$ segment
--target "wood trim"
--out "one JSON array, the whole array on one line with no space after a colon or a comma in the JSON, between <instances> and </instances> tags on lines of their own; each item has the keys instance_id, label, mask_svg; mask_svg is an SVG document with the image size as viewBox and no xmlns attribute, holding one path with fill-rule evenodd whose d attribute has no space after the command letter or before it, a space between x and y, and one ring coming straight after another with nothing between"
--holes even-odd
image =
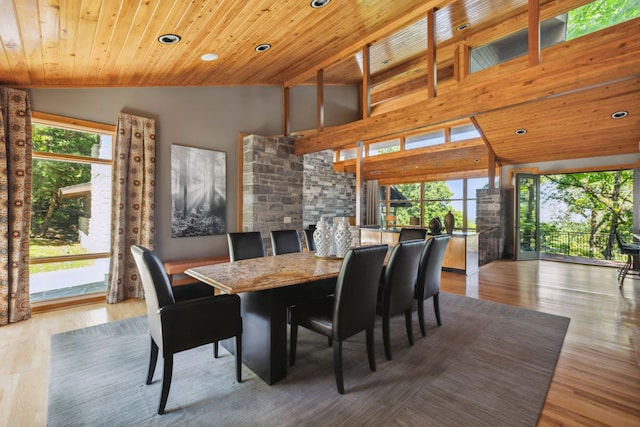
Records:
<instances>
[{"instance_id":1,"label":"wood trim","mask_svg":"<svg viewBox=\"0 0 640 427\"><path fill-rule=\"evenodd\" d=\"M236 231L241 231L243 224L243 164L244 166L243 157L243 142L244 138L250 134L243 132L239 132L237 141L238 145L237 166L238 170L237 181L237 191L238 197L237 201L236 226Z\"/></svg>"},{"instance_id":2,"label":"wood trim","mask_svg":"<svg viewBox=\"0 0 640 427\"><path fill-rule=\"evenodd\" d=\"M540 64L540 52L541 48L540 43L540 0L528 0L528 58L530 66L535 66Z\"/></svg>"},{"instance_id":3,"label":"wood trim","mask_svg":"<svg viewBox=\"0 0 640 427\"><path fill-rule=\"evenodd\" d=\"M87 294L78 296L62 298L40 302L31 303L31 310L32 314L42 313L50 311L65 309L73 307L106 302L106 292L98 292L100 293Z\"/></svg>"},{"instance_id":4,"label":"wood trim","mask_svg":"<svg viewBox=\"0 0 640 427\"><path fill-rule=\"evenodd\" d=\"M88 121L63 116L40 112L32 111L31 115L32 121L49 126L60 127L92 133L97 133L101 132L115 134L117 127L114 125Z\"/></svg>"},{"instance_id":5,"label":"wood trim","mask_svg":"<svg viewBox=\"0 0 640 427\"><path fill-rule=\"evenodd\" d=\"M362 59L363 71L361 100L362 112L362 118L367 119L371 114L371 86L370 63L370 45L365 45L362 50Z\"/></svg>"},{"instance_id":6,"label":"wood trim","mask_svg":"<svg viewBox=\"0 0 640 427\"><path fill-rule=\"evenodd\" d=\"M114 160L110 159L102 159L75 155L55 153L44 152L36 151L32 151L32 159L38 159L53 160L73 162L78 163L93 164L97 164L112 165Z\"/></svg>"},{"instance_id":7,"label":"wood trim","mask_svg":"<svg viewBox=\"0 0 640 427\"><path fill-rule=\"evenodd\" d=\"M324 69L317 70L317 127L318 131L324 130L325 120L325 116L324 93Z\"/></svg>"},{"instance_id":8,"label":"wood trim","mask_svg":"<svg viewBox=\"0 0 640 427\"><path fill-rule=\"evenodd\" d=\"M428 69L427 76L427 94L428 98L433 98L437 96L437 70L436 47L436 34L435 9L431 9L427 14L427 60L428 64L427 69Z\"/></svg>"},{"instance_id":9,"label":"wood trim","mask_svg":"<svg viewBox=\"0 0 640 427\"><path fill-rule=\"evenodd\" d=\"M290 133L290 88L282 85L282 96L283 100L282 107L283 111L282 112L282 131L283 135L288 136Z\"/></svg>"},{"instance_id":10,"label":"wood trim","mask_svg":"<svg viewBox=\"0 0 640 427\"><path fill-rule=\"evenodd\" d=\"M29 264L32 265L60 262L75 261L86 260L99 259L110 258L110 252L105 252L101 253L91 253L85 254L65 255L45 257L29 257Z\"/></svg>"}]
</instances>

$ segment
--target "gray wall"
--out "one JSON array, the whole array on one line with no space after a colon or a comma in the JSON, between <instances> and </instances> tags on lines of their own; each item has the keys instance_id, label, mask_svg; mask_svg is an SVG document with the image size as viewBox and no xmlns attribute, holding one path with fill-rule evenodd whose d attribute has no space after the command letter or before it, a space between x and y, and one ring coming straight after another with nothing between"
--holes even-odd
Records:
<instances>
[{"instance_id":1,"label":"gray wall","mask_svg":"<svg viewBox=\"0 0 640 427\"><path fill-rule=\"evenodd\" d=\"M205 256L222 256L228 253L225 235L184 238L171 238L170 149L172 143L227 152L227 218L228 230L236 230L238 160L237 139L239 132L273 135L282 133L281 87L262 86L258 87L197 87L175 88L107 88L85 89L33 89L29 91L33 111L48 113L79 119L115 125L120 110L156 119L157 147L156 251L162 259L169 260ZM295 94L295 104L315 105L315 91L302 91ZM344 113L344 122L350 121L357 113L357 94L351 113ZM298 111L296 120L302 123L309 119ZM336 102L344 105L345 99L341 94ZM313 98L304 103L304 97L311 94ZM305 127L294 123L292 117L292 126ZM334 90L324 96L330 97ZM332 122L340 121L334 116Z\"/></svg>"}]
</instances>

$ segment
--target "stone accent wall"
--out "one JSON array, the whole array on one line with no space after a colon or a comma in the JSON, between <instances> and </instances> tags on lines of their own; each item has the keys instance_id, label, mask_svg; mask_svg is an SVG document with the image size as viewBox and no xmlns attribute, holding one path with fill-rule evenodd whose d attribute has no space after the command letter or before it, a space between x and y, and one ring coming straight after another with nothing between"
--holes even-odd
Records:
<instances>
[{"instance_id":1,"label":"stone accent wall","mask_svg":"<svg viewBox=\"0 0 640 427\"><path fill-rule=\"evenodd\" d=\"M356 179L354 174L333 171L333 162L334 154L332 150L326 150L320 152L304 155L303 216L303 222L305 227L316 224L321 216L331 222L334 217L345 217L356 216Z\"/></svg>"},{"instance_id":2,"label":"stone accent wall","mask_svg":"<svg viewBox=\"0 0 640 427\"><path fill-rule=\"evenodd\" d=\"M296 229L301 232L303 227L302 209L303 169L303 157L294 154L294 138L288 137L264 137L256 135L251 135L244 138L243 145L243 218L242 231L261 231L267 252L271 254L271 246L269 234L269 230ZM291 222L284 223L287 217Z\"/></svg>"},{"instance_id":3,"label":"stone accent wall","mask_svg":"<svg viewBox=\"0 0 640 427\"><path fill-rule=\"evenodd\" d=\"M355 175L333 172L333 154L331 150L300 156L295 155L294 148L295 137L264 137L252 134L243 139L243 218L242 231L261 231L267 252L271 254L270 230L295 229L301 233L300 239L304 243L303 229L316 222L323 216L330 221L335 217L354 216L356 202ZM290 218L290 222L285 224L285 218Z\"/></svg>"},{"instance_id":4,"label":"stone accent wall","mask_svg":"<svg viewBox=\"0 0 640 427\"><path fill-rule=\"evenodd\" d=\"M505 191L500 189L482 189L477 191L476 198L477 209L476 222L477 231L479 234L479 265L481 266L495 260L503 258L504 252L506 224L507 211Z\"/></svg>"}]
</instances>

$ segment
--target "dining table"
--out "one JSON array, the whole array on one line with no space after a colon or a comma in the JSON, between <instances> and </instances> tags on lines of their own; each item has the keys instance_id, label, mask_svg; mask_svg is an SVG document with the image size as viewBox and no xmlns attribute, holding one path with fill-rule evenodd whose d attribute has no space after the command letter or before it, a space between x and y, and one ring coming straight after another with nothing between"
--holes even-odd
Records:
<instances>
[{"instance_id":1,"label":"dining table","mask_svg":"<svg viewBox=\"0 0 640 427\"><path fill-rule=\"evenodd\" d=\"M286 377L288 364L287 341L288 308L292 305L331 294L335 289L336 280L342 264L342 259L335 257L317 257L314 252L301 252L273 256L269 256L195 267L185 270L185 274L212 286L222 293L240 295L243 323L242 346L242 360L244 365L270 385ZM228 341L221 343L230 353L234 351L232 343Z\"/></svg>"}]
</instances>

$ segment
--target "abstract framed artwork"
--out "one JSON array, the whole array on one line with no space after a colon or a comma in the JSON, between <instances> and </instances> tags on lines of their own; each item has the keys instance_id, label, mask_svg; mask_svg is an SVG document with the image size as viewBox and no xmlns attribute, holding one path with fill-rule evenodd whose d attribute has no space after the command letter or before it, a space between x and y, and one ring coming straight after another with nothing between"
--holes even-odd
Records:
<instances>
[{"instance_id":1,"label":"abstract framed artwork","mask_svg":"<svg viewBox=\"0 0 640 427\"><path fill-rule=\"evenodd\" d=\"M216 151L171 144L171 185L172 207L172 237L188 237L226 234L226 153Z\"/></svg>"}]
</instances>

